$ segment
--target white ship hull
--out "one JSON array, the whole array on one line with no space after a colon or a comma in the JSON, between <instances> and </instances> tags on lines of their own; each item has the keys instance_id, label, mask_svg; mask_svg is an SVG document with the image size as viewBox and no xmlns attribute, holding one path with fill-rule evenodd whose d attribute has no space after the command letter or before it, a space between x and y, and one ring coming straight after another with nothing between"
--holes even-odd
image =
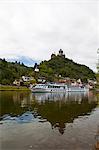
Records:
<instances>
[{"instance_id":1,"label":"white ship hull","mask_svg":"<svg viewBox=\"0 0 99 150\"><path fill-rule=\"evenodd\" d=\"M46 93L51 92L49 93L60 92L65 92L63 93L68 92L84 92L89 91L89 89L85 87L74 86L70 86L68 87L67 85L61 84L37 84L36 86L31 89L33 93L39 93L37 92L42 93Z\"/></svg>"}]
</instances>

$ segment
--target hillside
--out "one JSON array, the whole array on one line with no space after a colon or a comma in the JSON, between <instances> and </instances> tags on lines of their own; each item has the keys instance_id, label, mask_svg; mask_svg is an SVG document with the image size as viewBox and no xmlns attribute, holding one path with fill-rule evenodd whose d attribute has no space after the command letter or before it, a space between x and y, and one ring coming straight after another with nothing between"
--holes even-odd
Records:
<instances>
[{"instance_id":1,"label":"hillside","mask_svg":"<svg viewBox=\"0 0 99 150\"><path fill-rule=\"evenodd\" d=\"M0 59L0 84L12 84L15 79L19 79L22 75L31 75L33 72L33 68L25 66L22 62L22 64L16 62L14 63L15 62L10 63L12 62L8 62L4 59Z\"/></svg>"},{"instance_id":2,"label":"hillside","mask_svg":"<svg viewBox=\"0 0 99 150\"><path fill-rule=\"evenodd\" d=\"M34 76L35 79L38 79L40 77L45 77L47 81L57 81L57 78L58 80L60 76L63 77L68 77L72 79L82 79L82 81L87 82L87 79L95 79L95 73L88 67L87 66L75 63L74 61L64 57L66 56L64 55L62 50L60 50L58 55L54 55L54 54L51 55L51 59L47 61L43 61L39 64L41 65L37 65L37 63L35 63L34 68L35 70L35 66L36 64L38 68L39 66L39 72L36 73L33 69L32 67L28 67L23 64L22 62L22 64L19 62L8 62L4 59L0 59L0 84L12 84L15 79L20 79L22 75L29 76Z\"/></svg>"},{"instance_id":3,"label":"hillside","mask_svg":"<svg viewBox=\"0 0 99 150\"><path fill-rule=\"evenodd\" d=\"M88 78L89 79L95 79L95 73L88 67L84 65L78 64L67 58L64 57L66 56L53 55L55 56L50 59L51 60L41 62L39 66L41 76L46 76L44 77L49 78L47 79L51 81L56 80L54 79L60 75L63 77L69 77L73 79L73 78L77 79L81 78L79 79L82 79L82 81L86 82Z\"/></svg>"}]
</instances>

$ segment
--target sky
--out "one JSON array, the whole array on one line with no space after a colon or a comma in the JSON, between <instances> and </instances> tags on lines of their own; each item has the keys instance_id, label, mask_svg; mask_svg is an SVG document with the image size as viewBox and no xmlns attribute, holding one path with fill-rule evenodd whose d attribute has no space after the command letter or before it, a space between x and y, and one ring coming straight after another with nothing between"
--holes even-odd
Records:
<instances>
[{"instance_id":1,"label":"sky","mask_svg":"<svg viewBox=\"0 0 99 150\"><path fill-rule=\"evenodd\" d=\"M0 0L0 58L8 58L17 56L27 56L35 60L46 60L50 59L50 55L53 53L58 53L59 49L63 50L67 58L73 59L75 62L83 64L88 66L96 72L97 54L97 50L99 47L99 0Z\"/></svg>"}]
</instances>

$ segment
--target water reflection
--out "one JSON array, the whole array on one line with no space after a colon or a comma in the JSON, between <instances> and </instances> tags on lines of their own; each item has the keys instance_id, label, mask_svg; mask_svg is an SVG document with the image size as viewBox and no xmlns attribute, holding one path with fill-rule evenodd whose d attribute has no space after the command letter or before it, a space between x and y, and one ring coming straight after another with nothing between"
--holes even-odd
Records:
<instances>
[{"instance_id":1,"label":"water reflection","mask_svg":"<svg viewBox=\"0 0 99 150\"><path fill-rule=\"evenodd\" d=\"M38 104L36 104L37 109L39 114L44 118L45 118L51 123L52 129L57 128L61 134L63 134L67 123L72 123L74 119L78 117L79 116L83 116L91 113L92 110L96 107L97 103L96 104L96 99L92 93L72 93L62 94L64 93L58 94L57 93L51 94L49 93L45 94L41 94L37 93L39 94L33 94L34 98L38 99Z\"/></svg>"},{"instance_id":2,"label":"water reflection","mask_svg":"<svg viewBox=\"0 0 99 150\"><path fill-rule=\"evenodd\" d=\"M27 92L4 92L4 91L0 93L0 99L1 97L0 104L0 117L1 121L11 121L19 123L23 123L34 122L34 121L39 122L43 122L47 121L50 122L52 129L53 129L57 128L61 134L63 134L67 124L73 122L75 118L77 118L80 116L82 116L90 114L97 104L97 99L95 95L91 92L87 93L64 93L41 93L35 93L35 94Z\"/></svg>"},{"instance_id":3,"label":"water reflection","mask_svg":"<svg viewBox=\"0 0 99 150\"><path fill-rule=\"evenodd\" d=\"M99 126L98 124L96 133L95 138L95 142L96 140L95 146L96 150L99 149Z\"/></svg>"}]
</instances>

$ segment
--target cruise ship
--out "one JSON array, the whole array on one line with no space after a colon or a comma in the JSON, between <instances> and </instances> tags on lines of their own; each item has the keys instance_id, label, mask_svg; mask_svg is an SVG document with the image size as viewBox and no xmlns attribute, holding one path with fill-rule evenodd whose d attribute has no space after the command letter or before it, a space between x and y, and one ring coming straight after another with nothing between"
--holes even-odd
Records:
<instances>
[{"instance_id":1,"label":"cruise ship","mask_svg":"<svg viewBox=\"0 0 99 150\"><path fill-rule=\"evenodd\" d=\"M84 92L89 91L89 88L85 86L75 86L69 85L69 86L65 84L59 84L53 83L55 84L48 83L46 84L37 84L31 88L31 90L33 93L37 93L37 92L42 93L46 92L44 93L49 92Z\"/></svg>"}]
</instances>

